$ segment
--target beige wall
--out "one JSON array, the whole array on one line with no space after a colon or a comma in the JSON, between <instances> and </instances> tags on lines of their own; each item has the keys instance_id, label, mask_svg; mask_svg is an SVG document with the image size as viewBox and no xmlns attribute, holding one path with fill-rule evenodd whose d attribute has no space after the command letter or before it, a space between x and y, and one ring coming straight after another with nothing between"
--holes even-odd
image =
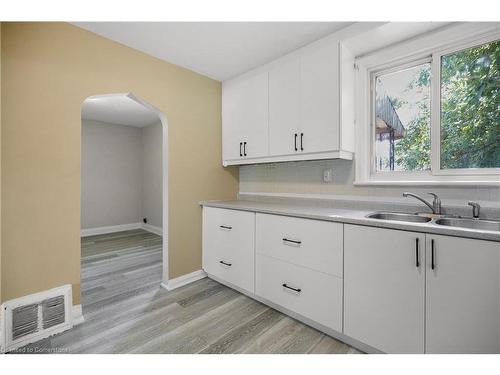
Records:
<instances>
[{"instance_id":1,"label":"beige wall","mask_svg":"<svg viewBox=\"0 0 500 375\"><path fill-rule=\"evenodd\" d=\"M97 94L131 92L163 111L169 119L169 270L171 279L201 268L201 211L198 200L233 198L238 190L237 170L221 168L221 86L219 82L148 56L67 24L57 23L3 23L2 28L2 175L2 299L6 300L66 283L73 283L75 304L80 302L80 161L81 121L80 106L86 97Z\"/></svg>"},{"instance_id":2,"label":"beige wall","mask_svg":"<svg viewBox=\"0 0 500 375\"><path fill-rule=\"evenodd\" d=\"M477 200L493 206L498 206L500 199L500 187L386 187L367 187L353 186L354 176L354 162L343 160L327 160L325 161L312 161L244 166L240 167L240 192L288 194L347 195L390 197L401 197L403 191L409 191L425 194L429 191L437 192L443 200L465 205L468 200ZM323 183L323 169L333 169L333 183Z\"/></svg>"},{"instance_id":3,"label":"beige wall","mask_svg":"<svg viewBox=\"0 0 500 375\"><path fill-rule=\"evenodd\" d=\"M142 127L142 207L141 221L145 217L150 225L160 228L162 228L163 203L162 184L163 186L162 157L162 122Z\"/></svg>"},{"instance_id":4,"label":"beige wall","mask_svg":"<svg viewBox=\"0 0 500 375\"><path fill-rule=\"evenodd\" d=\"M2 120L1 101L1 86L2 88L1 82L1 78L2 76L1 71L2 67L1 60L1 53L2 49L1 44L1 38L2 24L0 21L0 304L2 301L2 236L1 227L2 229L1 220L1 201L2 203L1 196L1 176L2 178L1 169L1 156L2 152L1 141Z\"/></svg>"}]
</instances>

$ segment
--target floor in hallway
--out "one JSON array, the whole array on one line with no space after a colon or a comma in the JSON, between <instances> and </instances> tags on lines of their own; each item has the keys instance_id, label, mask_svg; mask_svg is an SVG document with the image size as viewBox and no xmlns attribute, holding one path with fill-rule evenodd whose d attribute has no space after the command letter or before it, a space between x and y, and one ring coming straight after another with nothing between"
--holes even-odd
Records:
<instances>
[{"instance_id":1,"label":"floor in hallway","mask_svg":"<svg viewBox=\"0 0 500 375\"><path fill-rule=\"evenodd\" d=\"M116 233L82 238L82 303L85 322L73 329L22 348L18 352L27 352L27 348L36 353L358 353L355 349L260 303L214 281L206 278L173 291L160 288L162 240L160 236L141 230L133 230Z\"/></svg>"}]
</instances>

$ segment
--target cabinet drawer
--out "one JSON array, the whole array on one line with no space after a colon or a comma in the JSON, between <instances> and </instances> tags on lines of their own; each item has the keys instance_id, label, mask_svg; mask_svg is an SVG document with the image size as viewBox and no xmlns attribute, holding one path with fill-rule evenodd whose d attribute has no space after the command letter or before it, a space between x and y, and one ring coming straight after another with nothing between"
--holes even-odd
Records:
<instances>
[{"instance_id":1,"label":"cabinet drawer","mask_svg":"<svg viewBox=\"0 0 500 375\"><path fill-rule=\"evenodd\" d=\"M221 279L253 293L254 291L254 244L255 222L255 213L206 207L203 210L203 269L208 273Z\"/></svg>"},{"instance_id":2,"label":"cabinet drawer","mask_svg":"<svg viewBox=\"0 0 500 375\"><path fill-rule=\"evenodd\" d=\"M332 275L342 277L343 271L343 224L322 221L264 214L256 214L256 251L261 254L266 255Z\"/></svg>"},{"instance_id":3,"label":"cabinet drawer","mask_svg":"<svg viewBox=\"0 0 500 375\"><path fill-rule=\"evenodd\" d=\"M342 332L342 279L285 262L260 254L256 254L256 294L261 297L337 331Z\"/></svg>"}]
</instances>

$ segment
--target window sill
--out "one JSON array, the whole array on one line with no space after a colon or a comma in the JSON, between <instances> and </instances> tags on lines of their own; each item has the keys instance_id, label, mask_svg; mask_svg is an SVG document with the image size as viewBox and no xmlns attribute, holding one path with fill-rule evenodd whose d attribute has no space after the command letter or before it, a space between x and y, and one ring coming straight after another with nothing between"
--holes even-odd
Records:
<instances>
[{"instance_id":1,"label":"window sill","mask_svg":"<svg viewBox=\"0 0 500 375\"><path fill-rule=\"evenodd\" d=\"M358 180L353 182L353 186L444 186L461 187L459 186L468 187L495 187L500 188L500 178L496 180L363 180L365 181Z\"/></svg>"}]
</instances>

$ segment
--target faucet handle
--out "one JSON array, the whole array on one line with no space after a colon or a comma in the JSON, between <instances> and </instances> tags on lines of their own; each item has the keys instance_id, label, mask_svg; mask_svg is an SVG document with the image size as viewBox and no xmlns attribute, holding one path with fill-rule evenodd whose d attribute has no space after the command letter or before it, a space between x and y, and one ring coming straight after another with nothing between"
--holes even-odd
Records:
<instances>
[{"instance_id":1,"label":"faucet handle","mask_svg":"<svg viewBox=\"0 0 500 375\"><path fill-rule=\"evenodd\" d=\"M429 195L433 196L433 213L441 215L441 200L438 196L438 195L432 192L428 192Z\"/></svg>"},{"instance_id":2,"label":"faucet handle","mask_svg":"<svg viewBox=\"0 0 500 375\"><path fill-rule=\"evenodd\" d=\"M469 201L467 204L470 206L472 206L473 212L473 218L478 219L480 214L480 204L476 203L478 202Z\"/></svg>"},{"instance_id":3,"label":"faucet handle","mask_svg":"<svg viewBox=\"0 0 500 375\"><path fill-rule=\"evenodd\" d=\"M441 199L438 196L438 195L432 192L429 192L427 193L433 197L434 204L439 204L441 203Z\"/></svg>"}]
</instances>

